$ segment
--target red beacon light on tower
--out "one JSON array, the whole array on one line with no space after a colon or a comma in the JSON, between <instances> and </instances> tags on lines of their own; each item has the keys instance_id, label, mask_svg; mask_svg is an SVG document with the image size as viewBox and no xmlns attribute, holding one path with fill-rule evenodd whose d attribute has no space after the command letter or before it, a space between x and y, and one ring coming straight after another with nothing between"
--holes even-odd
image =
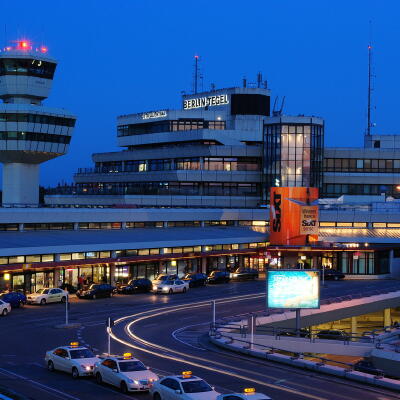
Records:
<instances>
[{"instance_id":1,"label":"red beacon light on tower","mask_svg":"<svg viewBox=\"0 0 400 400\"><path fill-rule=\"evenodd\" d=\"M17 42L17 46L16 46L18 50L30 50L32 48L30 42L26 40L21 40Z\"/></svg>"}]
</instances>

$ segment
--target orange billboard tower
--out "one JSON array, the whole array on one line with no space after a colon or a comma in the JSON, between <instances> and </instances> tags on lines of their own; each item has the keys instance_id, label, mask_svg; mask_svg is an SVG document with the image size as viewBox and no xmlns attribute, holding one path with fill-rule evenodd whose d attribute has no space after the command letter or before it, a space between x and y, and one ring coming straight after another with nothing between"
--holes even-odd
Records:
<instances>
[{"instance_id":1,"label":"orange billboard tower","mask_svg":"<svg viewBox=\"0 0 400 400\"><path fill-rule=\"evenodd\" d=\"M305 245L314 243L318 241L318 230L319 226L318 213L318 188L298 187L272 187L270 194L270 245Z\"/></svg>"}]
</instances>

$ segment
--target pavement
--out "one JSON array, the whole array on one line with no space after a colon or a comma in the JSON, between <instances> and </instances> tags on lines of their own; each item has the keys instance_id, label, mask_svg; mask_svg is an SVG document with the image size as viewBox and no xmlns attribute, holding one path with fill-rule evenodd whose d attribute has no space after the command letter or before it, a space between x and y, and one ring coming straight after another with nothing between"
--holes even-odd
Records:
<instances>
[{"instance_id":1,"label":"pavement","mask_svg":"<svg viewBox=\"0 0 400 400\"><path fill-rule=\"evenodd\" d=\"M54 327L65 322L64 305L30 306L12 311L10 315L0 319L2 338L0 342L0 387L8 387L30 399L51 400L68 399L72 400L150 399L148 394L123 395L116 389L105 385L99 386L91 379L74 380L67 374L58 372L48 373L43 360L45 351L77 340L81 343L92 346L97 354L105 352L107 347L105 324L108 316L117 320L122 318L113 329L112 353L119 354L129 351L161 375L175 374L190 369L195 374L204 378L219 391L229 393L251 386L275 399L327 399L331 400L367 399L400 399L399 394L384 390L376 390L370 387L346 382L338 378L334 378L239 355L233 355L210 344L205 338L211 318L211 299L217 299L217 318L227 317L250 312L265 310L265 281L256 281L225 284L192 289L185 294L165 295L144 294L119 296L110 299L82 300L71 298L70 322L81 325L75 329L58 329ZM328 283L322 290L322 298L345 295L393 286L394 281L344 281Z\"/></svg>"}]
</instances>

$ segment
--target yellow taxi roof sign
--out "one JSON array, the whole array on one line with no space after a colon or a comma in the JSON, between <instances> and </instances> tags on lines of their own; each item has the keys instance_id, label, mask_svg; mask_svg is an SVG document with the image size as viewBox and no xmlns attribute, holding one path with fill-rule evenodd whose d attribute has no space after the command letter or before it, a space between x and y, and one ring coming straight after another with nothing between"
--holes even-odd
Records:
<instances>
[{"instance_id":1,"label":"yellow taxi roof sign","mask_svg":"<svg viewBox=\"0 0 400 400\"><path fill-rule=\"evenodd\" d=\"M71 342L70 345L72 347L78 347L79 346L79 342Z\"/></svg>"},{"instance_id":2,"label":"yellow taxi roof sign","mask_svg":"<svg viewBox=\"0 0 400 400\"><path fill-rule=\"evenodd\" d=\"M183 377L186 378L191 377L192 375L192 371L183 371L182 374Z\"/></svg>"},{"instance_id":3,"label":"yellow taxi roof sign","mask_svg":"<svg viewBox=\"0 0 400 400\"><path fill-rule=\"evenodd\" d=\"M256 392L255 388L245 388L244 391L244 393L248 394L252 394Z\"/></svg>"},{"instance_id":4,"label":"yellow taxi roof sign","mask_svg":"<svg viewBox=\"0 0 400 400\"><path fill-rule=\"evenodd\" d=\"M123 356L124 359L131 359L132 358L132 354L130 353L124 353Z\"/></svg>"}]
</instances>

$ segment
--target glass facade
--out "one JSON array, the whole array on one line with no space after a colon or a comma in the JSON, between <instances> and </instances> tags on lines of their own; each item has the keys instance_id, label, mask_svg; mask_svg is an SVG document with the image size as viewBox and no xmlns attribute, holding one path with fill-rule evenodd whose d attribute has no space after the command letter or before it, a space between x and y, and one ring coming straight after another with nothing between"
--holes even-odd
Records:
<instances>
[{"instance_id":1,"label":"glass facade","mask_svg":"<svg viewBox=\"0 0 400 400\"><path fill-rule=\"evenodd\" d=\"M351 195L379 195L383 193L391 196L395 198L400 198L400 189L399 185L377 184L358 184L336 183L328 183L323 185L323 197L338 197L344 194Z\"/></svg>"},{"instance_id":2,"label":"glass facade","mask_svg":"<svg viewBox=\"0 0 400 400\"><path fill-rule=\"evenodd\" d=\"M323 173L322 167L323 157L323 140L324 128L322 124L307 123L303 124L297 123L286 123L282 122L264 126L265 138L265 171L267 191L271 187L278 186L301 187L317 187L322 189Z\"/></svg>"},{"instance_id":3,"label":"glass facade","mask_svg":"<svg viewBox=\"0 0 400 400\"><path fill-rule=\"evenodd\" d=\"M25 123L44 124L60 126L74 127L76 120L72 118L68 118L64 117L47 115L38 114L18 113L0 113L0 122L10 122Z\"/></svg>"},{"instance_id":4,"label":"glass facade","mask_svg":"<svg viewBox=\"0 0 400 400\"><path fill-rule=\"evenodd\" d=\"M0 140L24 141L35 141L56 143L69 144L71 139L71 136L53 134L39 133L35 132L13 131L2 131L0 134Z\"/></svg>"},{"instance_id":5,"label":"glass facade","mask_svg":"<svg viewBox=\"0 0 400 400\"><path fill-rule=\"evenodd\" d=\"M396 173L400 172L400 159L367 159L345 158L324 158L324 172L356 172L361 173L365 172L386 173Z\"/></svg>"},{"instance_id":6,"label":"glass facade","mask_svg":"<svg viewBox=\"0 0 400 400\"><path fill-rule=\"evenodd\" d=\"M0 76L9 75L21 75L30 76L48 79L53 79L54 74L56 66L56 64L54 63L33 59L26 59L4 58L0 60Z\"/></svg>"},{"instance_id":7,"label":"glass facade","mask_svg":"<svg viewBox=\"0 0 400 400\"><path fill-rule=\"evenodd\" d=\"M226 127L225 121L206 121L203 119L182 119L184 118L176 120L166 120L154 122L143 123L123 125L119 125L117 128L118 136L127 136L149 134L156 133L180 131L186 131L203 129L220 130L224 130Z\"/></svg>"}]
</instances>

